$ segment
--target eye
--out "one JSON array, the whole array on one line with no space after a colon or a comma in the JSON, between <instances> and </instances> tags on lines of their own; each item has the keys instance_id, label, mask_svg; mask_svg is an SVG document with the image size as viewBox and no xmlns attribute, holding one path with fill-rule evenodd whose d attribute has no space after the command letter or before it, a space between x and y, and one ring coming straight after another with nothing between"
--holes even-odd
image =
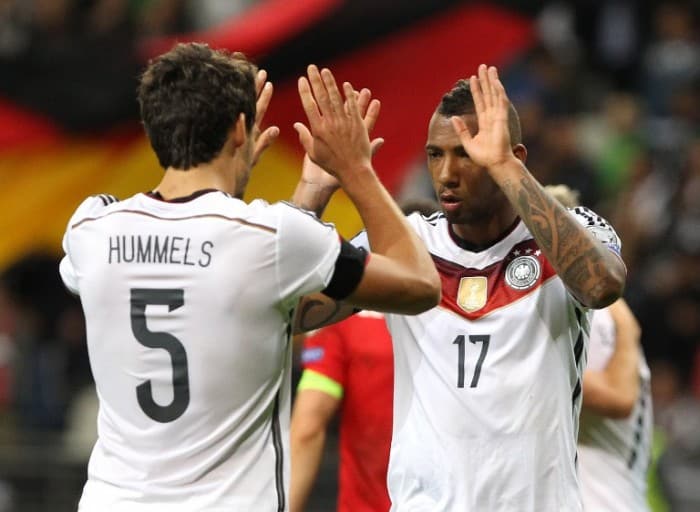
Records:
<instances>
[{"instance_id":1,"label":"eye","mask_svg":"<svg viewBox=\"0 0 700 512\"><path fill-rule=\"evenodd\" d=\"M460 157L461 158L469 158L469 156L463 147L459 147L455 149L456 156Z\"/></svg>"},{"instance_id":2,"label":"eye","mask_svg":"<svg viewBox=\"0 0 700 512\"><path fill-rule=\"evenodd\" d=\"M433 160L440 157L442 154L442 152L436 149L432 148L427 148L426 151L427 157L429 160Z\"/></svg>"}]
</instances>

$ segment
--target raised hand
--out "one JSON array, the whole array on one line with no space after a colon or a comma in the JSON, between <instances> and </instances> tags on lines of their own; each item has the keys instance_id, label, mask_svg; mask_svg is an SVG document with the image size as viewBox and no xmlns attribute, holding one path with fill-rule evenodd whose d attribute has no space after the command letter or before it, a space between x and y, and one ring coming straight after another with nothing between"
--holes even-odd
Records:
<instances>
[{"instance_id":1,"label":"raised hand","mask_svg":"<svg viewBox=\"0 0 700 512\"><path fill-rule=\"evenodd\" d=\"M279 134L279 128L276 126L271 126L262 131L261 130L262 121L266 112L272 97L273 91L272 83L267 81L267 71L260 69L256 76L256 90L257 94L256 111L256 117L253 129L254 145L252 162L252 166L254 166L263 152L272 144Z\"/></svg>"},{"instance_id":2,"label":"raised hand","mask_svg":"<svg viewBox=\"0 0 700 512\"><path fill-rule=\"evenodd\" d=\"M340 185L337 179L311 160L307 152L304 157L302 168L302 181L308 184L312 184L321 188L337 190ZM377 121L380 109L380 102L376 99L372 99L370 89L364 88L356 95L359 109L368 132L371 133ZM371 155L374 156L384 143L384 138L376 138L371 141Z\"/></svg>"},{"instance_id":3,"label":"raised hand","mask_svg":"<svg viewBox=\"0 0 700 512\"><path fill-rule=\"evenodd\" d=\"M469 80L470 88L474 101L478 125L478 132L472 135L461 117L453 116L451 120L465 150L473 162L483 167L490 168L506 162L515 157L512 150L508 123L509 101L495 67L482 64L478 69L478 78L472 74Z\"/></svg>"},{"instance_id":4,"label":"raised hand","mask_svg":"<svg viewBox=\"0 0 700 512\"><path fill-rule=\"evenodd\" d=\"M308 77L300 77L298 84L300 98L309 122L308 128L302 123L295 123L294 127L299 134L300 141L311 161L341 181L352 174L353 170L371 167L372 146L369 139L368 130L375 124L379 109L379 101L368 99L369 92L357 93L348 82L343 84L344 100L330 70L319 71L315 65L309 65L307 72ZM362 105L366 101L368 107L364 113ZM374 146L382 144L376 140Z\"/></svg>"}]
</instances>

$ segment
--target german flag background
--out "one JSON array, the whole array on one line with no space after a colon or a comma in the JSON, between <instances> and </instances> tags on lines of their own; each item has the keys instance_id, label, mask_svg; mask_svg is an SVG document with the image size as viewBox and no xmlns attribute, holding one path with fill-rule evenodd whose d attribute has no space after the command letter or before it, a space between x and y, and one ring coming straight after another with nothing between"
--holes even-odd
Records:
<instances>
[{"instance_id":1,"label":"german flag background","mask_svg":"<svg viewBox=\"0 0 700 512\"><path fill-rule=\"evenodd\" d=\"M355 87L368 87L382 102L382 113L373 135L385 138L386 143L375 158L375 168L390 192L398 193L410 169L421 163L427 123L442 94L458 79L473 73L480 62L504 66L530 45L533 38L530 18L501 4L427 0L398 3L366 0L307 0L303 1L269 0L256 3L246 11L204 32L141 41L136 51L137 69L143 67L149 58L169 49L176 41L204 41L215 47L242 51L267 72L276 89L265 123L279 125L281 137L265 154L254 171L245 199L260 197L270 201L289 198L298 179L303 155L292 122L305 121L296 90L296 80L310 62L331 68L339 80L350 80ZM29 106L20 92L0 89L0 200L4 210L0 220L0 269L31 249L46 248L58 253L63 232L71 213L87 194L109 193L123 198L152 188L159 180L161 171L138 122L135 100L136 75L127 93L132 96L131 102L107 123L70 127L56 112L67 105L78 112L86 101L83 87L68 88L68 93L38 106ZM336 223L344 236L350 236L361 227L359 217L345 196L339 192L330 205L324 218Z\"/></svg>"}]
</instances>

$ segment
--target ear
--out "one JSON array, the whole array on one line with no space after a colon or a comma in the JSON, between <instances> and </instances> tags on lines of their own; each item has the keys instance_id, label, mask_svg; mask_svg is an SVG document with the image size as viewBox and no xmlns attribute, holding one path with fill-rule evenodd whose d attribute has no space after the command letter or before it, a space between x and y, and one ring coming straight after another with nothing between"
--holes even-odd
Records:
<instances>
[{"instance_id":1,"label":"ear","mask_svg":"<svg viewBox=\"0 0 700 512\"><path fill-rule=\"evenodd\" d=\"M244 145L248 137L248 133L246 127L245 118L245 114L241 113L236 121L232 131L231 137L231 141L234 147L236 148Z\"/></svg>"},{"instance_id":2,"label":"ear","mask_svg":"<svg viewBox=\"0 0 700 512\"><path fill-rule=\"evenodd\" d=\"M517 158L524 164L526 163L527 155L527 150L526 148L523 144L519 143L520 144L516 144L513 148L513 152L516 157Z\"/></svg>"}]
</instances>

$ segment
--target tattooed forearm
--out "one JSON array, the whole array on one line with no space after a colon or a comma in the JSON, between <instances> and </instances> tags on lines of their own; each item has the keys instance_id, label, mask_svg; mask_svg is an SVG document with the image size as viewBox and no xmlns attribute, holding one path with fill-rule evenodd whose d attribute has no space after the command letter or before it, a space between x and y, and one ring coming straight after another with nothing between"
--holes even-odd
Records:
<instances>
[{"instance_id":1,"label":"tattooed forearm","mask_svg":"<svg viewBox=\"0 0 700 512\"><path fill-rule=\"evenodd\" d=\"M620 295L624 279L624 270L620 261L598 241L562 206L546 192L524 167L518 179L507 179L503 181L502 188L519 216L531 231L540 248L571 292L584 304L594 307L602 307L614 301Z\"/></svg>"},{"instance_id":2,"label":"tattooed forearm","mask_svg":"<svg viewBox=\"0 0 700 512\"><path fill-rule=\"evenodd\" d=\"M301 208L313 212L319 218L321 217L335 190L335 189L322 186L308 181L302 180L298 184L291 201L292 203Z\"/></svg>"}]
</instances>

